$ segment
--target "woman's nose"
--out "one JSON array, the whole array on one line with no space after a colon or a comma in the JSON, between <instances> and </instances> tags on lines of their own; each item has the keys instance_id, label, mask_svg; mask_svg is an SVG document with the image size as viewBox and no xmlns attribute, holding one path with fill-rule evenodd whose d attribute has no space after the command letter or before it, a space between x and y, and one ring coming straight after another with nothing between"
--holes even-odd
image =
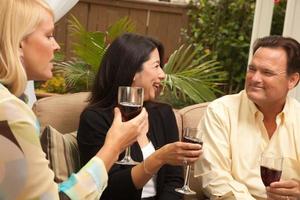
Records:
<instances>
[{"instance_id":1,"label":"woman's nose","mask_svg":"<svg viewBox=\"0 0 300 200\"><path fill-rule=\"evenodd\" d=\"M165 74L162 68L160 68L159 74L159 78L163 80L164 78L165 80Z\"/></svg>"},{"instance_id":2,"label":"woman's nose","mask_svg":"<svg viewBox=\"0 0 300 200\"><path fill-rule=\"evenodd\" d=\"M54 50L60 50L61 49L59 44L57 42L55 38L53 38L53 46Z\"/></svg>"}]
</instances>

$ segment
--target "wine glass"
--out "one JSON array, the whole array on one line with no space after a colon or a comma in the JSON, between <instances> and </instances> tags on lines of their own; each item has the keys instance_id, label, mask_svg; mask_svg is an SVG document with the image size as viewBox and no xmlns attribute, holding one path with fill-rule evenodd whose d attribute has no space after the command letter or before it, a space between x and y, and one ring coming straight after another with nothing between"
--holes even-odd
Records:
<instances>
[{"instance_id":1,"label":"wine glass","mask_svg":"<svg viewBox=\"0 0 300 200\"><path fill-rule=\"evenodd\" d=\"M266 187L269 186L272 182L279 181L282 173L282 169L283 157L281 156L277 156L271 153L263 153L261 157L260 170L261 178L263 182Z\"/></svg>"},{"instance_id":2,"label":"wine glass","mask_svg":"<svg viewBox=\"0 0 300 200\"><path fill-rule=\"evenodd\" d=\"M202 136L202 134L200 130L196 128L185 128L183 132L183 134L182 139L181 137L182 142L186 142L190 143L199 144L203 145ZM189 185L190 173L191 165L186 165L186 171L185 175L184 184L181 188L176 188L175 191L181 193L181 194L192 195L196 194L196 192L191 189L190 189Z\"/></svg>"},{"instance_id":3,"label":"wine glass","mask_svg":"<svg viewBox=\"0 0 300 200\"><path fill-rule=\"evenodd\" d=\"M122 116L122 121L129 121L140 113L142 109L144 98L144 90L142 87L138 87L120 86L118 89L118 106L120 109ZM136 165L140 163L136 161L135 161L131 158L130 151L130 147L127 147L125 151L125 155L123 159L119 161L115 162L118 164L123 165Z\"/></svg>"}]
</instances>

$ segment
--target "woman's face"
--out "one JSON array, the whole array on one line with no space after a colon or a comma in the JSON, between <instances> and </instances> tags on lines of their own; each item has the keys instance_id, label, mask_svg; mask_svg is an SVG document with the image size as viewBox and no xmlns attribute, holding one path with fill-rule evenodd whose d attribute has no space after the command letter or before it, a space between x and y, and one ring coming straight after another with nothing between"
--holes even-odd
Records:
<instances>
[{"instance_id":1,"label":"woman's face","mask_svg":"<svg viewBox=\"0 0 300 200\"><path fill-rule=\"evenodd\" d=\"M21 41L21 51L22 53L21 58L25 69L27 74L28 80L47 80L52 78L52 71L53 65L51 62L54 57L54 51L60 48L53 36L54 24L52 15L45 10L44 13L43 19L36 29L29 35Z\"/></svg>"},{"instance_id":2,"label":"woman's face","mask_svg":"<svg viewBox=\"0 0 300 200\"><path fill-rule=\"evenodd\" d=\"M149 58L150 59L143 63L142 67L142 71L139 72L135 74L132 86L139 87L143 87L144 89L144 99L145 101L149 100L153 100L158 96L160 92L162 87L161 83L164 78L165 78L165 74L160 66L160 60L159 53L157 49L154 49L150 54Z\"/></svg>"}]
</instances>

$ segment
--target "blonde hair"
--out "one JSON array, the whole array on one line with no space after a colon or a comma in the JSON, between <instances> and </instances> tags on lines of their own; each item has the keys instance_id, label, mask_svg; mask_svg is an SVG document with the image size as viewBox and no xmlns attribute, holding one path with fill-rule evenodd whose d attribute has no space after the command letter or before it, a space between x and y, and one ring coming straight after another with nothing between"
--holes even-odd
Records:
<instances>
[{"instance_id":1,"label":"blonde hair","mask_svg":"<svg viewBox=\"0 0 300 200\"><path fill-rule=\"evenodd\" d=\"M27 77L26 72L22 64L21 57L20 45L22 40L27 36L32 33L35 29L41 22L43 18L43 13L45 10L51 14L54 18L53 12L49 5L42 0L0 0L0 69L0 83L4 84L14 95L19 96L24 92L27 82Z\"/></svg>"}]
</instances>

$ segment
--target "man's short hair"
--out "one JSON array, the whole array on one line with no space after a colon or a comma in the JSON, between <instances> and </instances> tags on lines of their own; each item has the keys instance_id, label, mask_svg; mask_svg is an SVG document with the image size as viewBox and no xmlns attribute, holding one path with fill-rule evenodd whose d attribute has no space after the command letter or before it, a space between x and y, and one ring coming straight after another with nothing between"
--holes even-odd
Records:
<instances>
[{"instance_id":1,"label":"man's short hair","mask_svg":"<svg viewBox=\"0 0 300 200\"><path fill-rule=\"evenodd\" d=\"M295 39L288 37L274 35L272 36L267 36L256 40L253 47L253 55L257 50L257 49L261 47L274 48L281 48L286 52L287 58L287 74L290 75L297 72L300 74L300 45Z\"/></svg>"}]
</instances>

